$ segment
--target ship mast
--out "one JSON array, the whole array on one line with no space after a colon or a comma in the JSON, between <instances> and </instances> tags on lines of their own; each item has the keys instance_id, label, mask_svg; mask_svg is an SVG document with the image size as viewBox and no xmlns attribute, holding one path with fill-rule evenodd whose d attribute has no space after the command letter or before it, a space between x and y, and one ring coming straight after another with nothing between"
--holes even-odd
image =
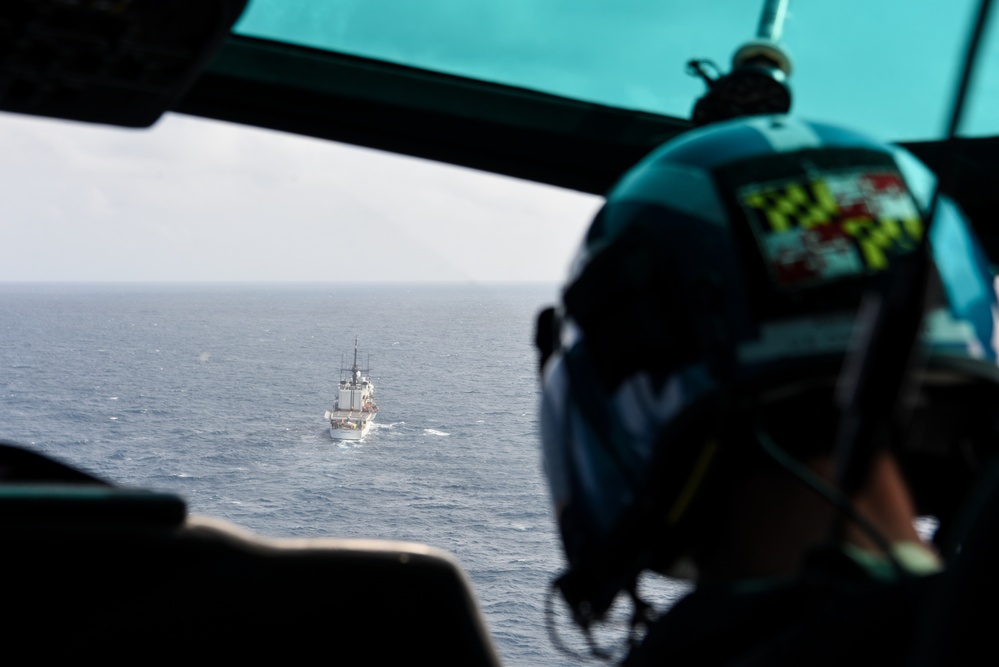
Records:
<instances>
[{"instance_id":1,"label":"ship mast","mask_svg":"<svg viewBox=\"0 0 999 667\"><path fill-rule=\"evenodd\" d=\"M358 339L355 335L355 340L354 359L352 369L352 373L355 378L357 373L359 369L357 362L358 344Z\"/></svg>"}]
</instances>

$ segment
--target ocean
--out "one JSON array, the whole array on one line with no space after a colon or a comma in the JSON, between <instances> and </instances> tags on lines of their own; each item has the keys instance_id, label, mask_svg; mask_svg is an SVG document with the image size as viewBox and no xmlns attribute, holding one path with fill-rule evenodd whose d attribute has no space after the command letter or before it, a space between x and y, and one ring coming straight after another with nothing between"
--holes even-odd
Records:
<instances>
[{"instance_id":1,"label":"ocean","mask_svg":"<svg viewBox=\"0 0 999 667\"><path fill-rule=\"evenodd\" d=\"M563 562L541 464L537 420L539 385L532 330L537 312L556 298L557 286L534 284L337 285L303 284L120 285L0 284L0 436L121 485L177 493L187 501L189 513L217 517L266 537L364 537L416 541L453 553L466 571L504 666L564 665L575 662L555 648L546 628L545 597ZM355 338L359 340L361 367L370 367L380 411L370 434L361 442L332 441L323 414L332 404L342 365L351 363ZM666 606L686 589L682 584L664 581L650 584L654 600ZM572 647L581 646L569 621L560 610L555 618L559 636ZM607 640L622 641L620 629Z\"/></svg>"}]
</instances>

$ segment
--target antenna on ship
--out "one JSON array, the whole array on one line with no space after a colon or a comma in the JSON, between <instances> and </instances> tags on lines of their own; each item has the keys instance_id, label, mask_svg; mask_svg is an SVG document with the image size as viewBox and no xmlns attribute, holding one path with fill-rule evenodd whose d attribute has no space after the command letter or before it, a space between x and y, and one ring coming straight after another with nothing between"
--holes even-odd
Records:
<instances>
[{"instance_id":1,"label":"antenna on ship","mask_svg":"<svg viewBox=\"0 0 999 667\"><path fill-rule=\"evenodd\" d=\"M755 39L746 42L734 53L731 73L721 74L719 68L711 60L695 59L688 62L687 69L689 74L703 78L709 90L696 103L691 118L697 126L738 117L764 114L787 113L791 107L791 93L787 82L792 70L791 58L779 43L790 0L766 0ZM705 68L713 70L716 76L709 74Z\"/></svg>"}]
</instances>

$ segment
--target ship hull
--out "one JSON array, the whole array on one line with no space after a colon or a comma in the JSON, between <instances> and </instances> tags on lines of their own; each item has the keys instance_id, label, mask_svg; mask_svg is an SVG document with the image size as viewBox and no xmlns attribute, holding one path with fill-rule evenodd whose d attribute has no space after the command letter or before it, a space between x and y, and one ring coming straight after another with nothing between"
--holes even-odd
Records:
<instances>
[{"instance_id":1,"label":"ship hull","mask_svg":"<svg viewBox=\"0 0 999 667\"><path fill-rule=\"evenodd\" d=\"M373 418L366 418L363 420L359 420L355 417L351 419L344 417L346 423L341 426L335 426L331 424L329 431L332 439L337 440L360 440L366 436L370 429Z\"/></svg>"}]
</instances>

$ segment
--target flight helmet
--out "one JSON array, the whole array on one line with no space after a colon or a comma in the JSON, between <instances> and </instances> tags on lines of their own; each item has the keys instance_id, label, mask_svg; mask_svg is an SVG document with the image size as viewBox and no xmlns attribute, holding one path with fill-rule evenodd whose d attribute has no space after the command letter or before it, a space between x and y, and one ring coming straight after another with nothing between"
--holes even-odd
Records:
<instances>
[{"instance_id":1,"label":"flight helmet","mask_svg":"<svg viewBox=\"0 0 999 667\"><path fill-rule=\"evenodd\" d=\"M775 423L793 421L800 442L811 443L835 420L828 397L854 336L861 300L887 283L892 267L918 249L935 189L935 175L907 151L838 127L781 116L756 116L716 124L689 132L653 151L615 185L585 236L557 305L539 317L538 340L542 362L541 426L544 463L568 565L557 585L581 624L600 618L620 591L632 591L640 571L674 569L697 527L698 506L706 503L717 462L754 442L753 434L738 431L758 413L776 415ZM920 345L927 377L935 372L944 387L980 383L996 387L996 290L987 260L962 213L951 200L939 198L929 239L934 299L927 305ZM790 419L809 404L812 387L822 386L824 425ZM816 452L798 451L802 459Z\"/></svg>"}]
</instances>

